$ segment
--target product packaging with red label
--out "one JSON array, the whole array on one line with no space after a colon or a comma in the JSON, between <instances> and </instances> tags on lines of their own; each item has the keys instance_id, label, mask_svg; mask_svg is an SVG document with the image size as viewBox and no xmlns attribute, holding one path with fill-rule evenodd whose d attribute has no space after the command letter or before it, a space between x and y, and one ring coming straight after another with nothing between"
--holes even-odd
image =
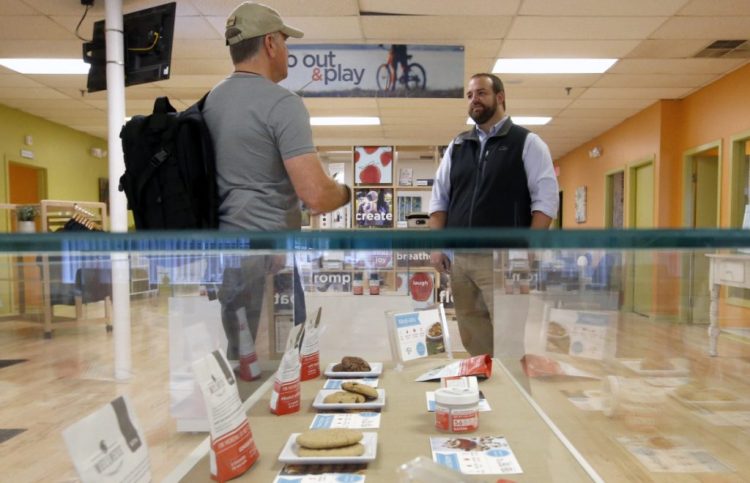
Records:
<instances>
[{"instance_id":1,"label":"product packaging with red label","mask_svg":"<svg viewBox=\"0 0 750 483\"><path fill-rule=\"evenodd\" d=\"M269 407L273 414L282 415L293 413L300 410L301 391L300 382L300 373L301 367L299 350L302 338L304 334L304 325L299 325L294 327L290 331L285 352L275 375L273 391L271 395Z\"/></svg>"},{"instance_id":2,"label":"product packaging with red label","mask_svg":"<svg viewBox=\"0 0 750 483\"><path fill-rule=\"evenodd\" d=\"M492 358L486 354L472 357L454 362L431 370L421 375L415 379L417 382L436 380L447 377L462 376L475 376L480 379L490 378L492 370Z\"/></svg>"},{"instance_id":3,"label":"product packaging with red label","mask_svg":"<svg viewBox=\"0 0 750 483\"><path fill-rule=\"evenodd\" d=\"M250 331L246 313L246 309L243 307L237 310L237 316L239 332L239 373L240 379L247 381L258 379L261 375L261 371L257 356L253 337Z\"/></svg>"},{"instance_id":4,"label":"product packaging with red label","mask_svg":"<svg viewBox=\"0 0 750 483\"><path fill-rule=\"evenodd\" d=\"M314 379L319 377L321 373L320 368L319 330L319 328L322 308L318 308L315 318L309 318L305 324L303 339L300 348L301 369L300 378L303 381Z\"/></svg>"},{"instance_id":5,"label":"product packaging with red label","mask_svg":"<svg viewBox=\"0 0 750 483\"><path fill-rule=\"evenodd\" d=\"M220 482L228 481L245 473L259 458L259 453L254 441L247 417L242 407L234 375L222 351L218 350L192 363L192 367L204 398L209 419L210 431L210 468L211 478Z\"/></svg>"}]
</instances>

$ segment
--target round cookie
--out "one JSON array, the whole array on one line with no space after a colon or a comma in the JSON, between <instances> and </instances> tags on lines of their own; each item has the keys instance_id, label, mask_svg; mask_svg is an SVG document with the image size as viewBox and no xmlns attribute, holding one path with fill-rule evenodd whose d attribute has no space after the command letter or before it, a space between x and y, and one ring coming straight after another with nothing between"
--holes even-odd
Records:
<instances>
[{"instance_id":1,"label":"round cookie","mask_svg":"<svg viewBox=\"0 0 750 483\"><path fill-rule=\"evenodd\" d=\"M305 457L319 457L342 456L360 456L364 454L365 448L362 444L357 443L352 445L335 448L323 449L313 449L302 447L300 447L297 451L298 456Z\"/></svg>"},{"instance_id":2,"label":"round cookie","mask_svg":"<svg viewBox=\"0 0 750 483\"><path fill-rule=\"evenodd\" d=\"M297 444L305 448L312 449L325 449L336 448L353 445L359 442L363 437L363 433L359 430L339 428L337 429L325 429L311 430L299 434L296 439Z\"/></svg>"},{"instance_id":3,"label":"round cookie","mask_svg":"<svg viewBox=\"0 0 750 483\"><path fill-rule=\"evenodd\" d=\"M360 403L365 402L366 398L364 395L352 392L342 391L337 391L326 396L323 400L323 402L329 404L352 403Z\"/></svg>"},{"instance_id":4,"label":"round cookie","mask_svg":"<svg viewBox=\"0 0 750 483\"><path fill-rule=\"evenodd\" d=\"M360 384L362 383L351 381L341 383L341 387L345 390L354 393L363 395L366 399L378 399L378 393L377 389L365 384Z\"/></svg>"}]
</instances>

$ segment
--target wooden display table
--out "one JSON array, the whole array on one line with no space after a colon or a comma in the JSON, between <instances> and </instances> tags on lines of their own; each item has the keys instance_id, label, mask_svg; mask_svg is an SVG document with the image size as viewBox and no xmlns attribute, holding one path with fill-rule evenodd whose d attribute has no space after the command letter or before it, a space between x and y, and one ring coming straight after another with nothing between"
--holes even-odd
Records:
<instances>
[{"instance_id":1,"label":"wooden display table","mask_svg":"<svg viewBox=\"0 0 750 483\"><path fill-rule=\"evenodd\" d=\"M591 481L576 460L535 411L496 360L492 376L479 384L493 411L480 413L479 430L470 436L505 436L525 473L516 475L506 475L505 478L518 482L563 481ZM393 483L396 479L396 467L420 455L431 458L429 438L433 436L448 436L434 428L434 414L427 411L425 392L436 390L438 382L414 382L418 375L441 364L441 360L429 360L409 367L402 372L397 372L392 364L386 363L384 372L379 378L379 387L386 388L386 405L382 412L381 423L378 433L377 460L369 464L365 474L367 483ZM302 383L302 411L284 416L274 416L268 409L270 392L263 395L248 413L252 431L261 455L260 459L246 474L234 481L255 481L272 482L283 466L277 459L282 448L291 433L308 430L316 411L312 406L312 401L325 382L322 378ZM210 482L208 458L204 457L182 481L187 482ZM464 474L466 481L496 481L501 475L485 475L479 478Z\"/></svg>"}]
</instances>

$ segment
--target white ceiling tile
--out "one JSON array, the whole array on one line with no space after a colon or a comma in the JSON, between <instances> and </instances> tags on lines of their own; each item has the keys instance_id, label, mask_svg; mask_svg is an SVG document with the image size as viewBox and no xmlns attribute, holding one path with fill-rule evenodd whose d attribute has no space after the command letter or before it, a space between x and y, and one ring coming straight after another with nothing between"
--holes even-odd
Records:
<instances>
[{"instance_id":1,"label":"white ceiling tile","mask_svg":"<svg viewBox=\"0 0 750 483\"><path fill-rule=\"evenodd\" d=\"M720 74L728 72L747 62L747 60L737 59L724 59L704 58L682 59L656 59L643 58L639 59L621 59L607 72L613 74L674 74L678 75L687 74Z\"/></svg>"},{"instance_id":2,"label":"white ceiling tile","mask_svg":"<svg viewBox=\"0 0 750 483\"><path fill-rule=\"evenodd\" d=\"M481 58L497 58L503 40L498 39L496 40L486 39L480 40L467 40L464 44L465 50L464 50L466 58L472 58L476 57Z\"/></svg>"},{"instance_id":3,"label":"white ceiling tile","mask_svg":"<svg viewBox=\"0 0 750 483\"><path fill-rule=\"evenodd\" d=\"M0 42L0 57L5 57L18 58L22 57L43 58L80 58L82 55L82 41L72 38L69 40L37 40L33 39L21 40L12 40L8 39Z\"/></svg>"},{"instance_id":4,"label":"white ceiling tile","mask_svg":"<svg viewBox=\"0 0 750 483\"><path fill-rule=\"evenodd\" d=\"M532 109L562 109L568 106L575 99L567 97L563 99L529 99L507 98L506 102L509 112L518 113L517 115L521 115L520 112Z\"/></svg>"},{"instance_id":5,"label":"white ceiling tile","mask_svg":"<svg viewBox=\"0 0 750 483\"><path fill-rule=\"evenodd\" d=\"M635 109L642 110L655 102L653 100L641 99L583 99L579 98L572 102L569 107L573 109L596 109L600 108L605 109L617 109L621 108L628 109Z\"/></svg>"},{"instance_id":6,"label":"white ceiling tile","mask_svg":"<svg viewBox=\"0 0 750 483\"><path fill-rule=\"evenodd\" d=\"M38 13L38 12L24 3L20 0L5 0L0 3L0 15L32 15Z\"/></svg>"},{"instance_id":7,"label":"white ceiling tile","mask_svg":"<svg viewBox=\"0 0 750 483\"><path fill-rule=\"evenodd\" d=\"M397 0L359 0L361 11L388 14L424 15L428 13L432 15L446 15L450 16L461 15L471 15L482 16L490 14L495 15L514 15L517 11L521 0L507 0L500 2L493 0L413 0L409 1Z\"/></svg>"},{"instance_id":8,"label":"white ceiling tile","mask_svg":"<svg viewBox=\"0 0 750 483\"><path fill-rule=\"evenodd\" d=\"M0 101L11 99L66 99L66 96L58 91L47 87L0 87Z\"/></svg>"},{"instance_id":9,"label":"white ceiling tile","mask_svg":"<svg viewBox=\"0 0 750 483\"><path fill-rule=\"evenodd\" d=\"M228 54L226 55L217 55L215 59L173 59L171 66L172 68L172 75L227 75L233 71L233 66Z\"/></svg>"},{"instance_id":10,"label":"white ceiling tile","mask_svg":"<svg viewBox=\"0 0 750 483\"><path fill-rule=\"evenodd\" d=\"M498 74L505 85L506 90L512 89L518 87L557 87L561 88L570 87L587 87L595 84L601 78L602 74L582 74L576 75L554 74Z\"/></svg>"},{"instance_id":11,"label":"white ceiling tile","mask_svg":"<svg viewBox=\"0 0 750 483\"><path fill-rule=\"evenodd\" d=\"M223 37L216 30L206 18L202 17L177 17L175 21L174 36L176 42L182 39L222 39Z\"/></svg>"},{"instance_id":12,"label":"white ceiling tile","mask_svg":"<svg viewBox=\"0 0 750 483\"><path fill-rule=\"evenodd\" d=\"M704 39L687 38L683 38L677 39L648 39L644 40L627 55L628 58L684 58L691 57L707 46L709 42Z\"/></svg>"},{"instance_id":13,"label":"white ceiling tile","mask_svg":"<svg viewBox=\"0 0 750 483\"><path fill-rule=\"evenodd\" d=\"M289 17L288 23L303 31L305 35L303 41L310 42L316 39L341 40L354 40L361 41L363 38L363 33L360 24L359 17L353 16L340 16L336 17Z\"/></svg>"},{"instance_id":14,"label":"white ceiling tile","mask_svg":"<svg viewBox=\"0 0 750 483\"><path fill-rule=\"evenodd\" d=\"M72 34L50 19L42 16L0 16L0 40L31 40L35 39L54 40L68 40L74 38Z\"/></svg>"},{"instance_id":15,"label":"white ceiling tile","mask_svg":"<svg viewBox=\"0 0 750 483\"><path fill-rule=\"evenodd\" d=\"M510 39L575 39L584 40L607 39L611 40L638 39L646 37L665 21L667 17L602 17L594 19L582 17L562 17L546 16L544 17L520 17L516 18L507 36Z\"/></svg>"},{"instance_id":16,"label":"white ceiling tile","mask_svg":"<svg viewBox=\"0 0 750 483\"><path fill-rule=\"evenodd\" d=\"M576 119L591 118L602 119L606 118L613 119L622 119L631 116L639 111L635 108L616 108L606 109L608 108L592 109L568 108L561 111L556 117L563 119L566 118Z\"/></svg>"},{"instance_id":17,"label":"white ceiling tile","mask_svg":"<svg viewBox=\"0 0 750 483\"><path fill-rule=\"evenodd\" d=\"M214 59L223 56L229 59L229 52L224 40L220 38L214 39L181 39L177 42L173 42L172 59Z\"/></svg>"},{"instance_id":18,"label":"white ceiling tile","mask_svg":"<svg viewBox=\"0 0 750 483\"><path fill-rule=\"evenodd\" d=\"M652 0L557 0L553 1L545 0L523 0L519 15L550 16L579 16L583 17L598 16L665 16L674 15L688 0L660 0L656 3Z\"/></svg>"},{"instance_id":19,"label":"white ceiling tile","mask_svg":"<svg viewBox=\"0 0 750 483\"><path fill-rule=\"evenodd\" d=\"M357 0L263 0L263 3L277 10L284 19L293 16L321 16L344 15L358 15L358 7ZM196 9L205 15L226 17L240 4L242 0L193 0Z\"/></svg>"},{"instance_id":20,"label":"white ceiling tile","mask_svg":"<svg viewBox=\"0 0 750 483\"><path fill-rule=\"evenodd\" d=\"M635 87L646 88L697 87L703 86L716 79L716 74L649 74L636 75L618 74L612 74L606 73L592 86L597 87Z\"/></svg>"},{"instance_id":21,"label":"white ceiling tile","mask_svg":"<svg viewBox=\"0 0 750 483\"><path fill-rule=\"evenodd\" d=\"M686 87L672 88L632 88L626 87L600 88L594 87L586 90L579 98L584 99L677 99L681 98L687 94L691 89Z\"/></svg>"},{"instance_id":22,"label":"white ceiling tile","mask_svg":"<svg viewBox=\"0 0 750 483\"><path fill-rule=\"evenodd\" d=\"M34 88L43 87L44 85L27 76L19 74L13 72L5 73L7 70L3 69L3 74L0 75L0 87L11 87Z\"/></svg>"},{"instance_id":23,"label":"white ceiling tile","mask_svg":"<svg viewBox=\"0 0 750 483\"><path fill-rule=\"evenodd\" d=\"M528 39L522 40L506 39L503 43L498 57L517 58L529 57L550 58L586 57L601 58L622 58L638 45L638 40L605 40L601 39L581 40L542 40Z\"/></svg>"},{"instance_id":24,"label":"white ceiling tile","mask_svg":"<svg viewBox=\"0 0 750 483\"><path fill-rule=\"evenodd\" d=\"M691 0L679 11L679 15L715 16L720 15L728 16L739 15L747 15L750 8L747 0Z\"/></svg>"},{"instance_id":25,"label":"white ceiling tile","mask_svg":"<svg viewBox=\"0 0 750 483\"><path fill-rule=\"evenodd\" d=\"M651 38L658 39L683 39L688 32L688 38L713 40L726 39L748 39L750 35L750 3L743 16L738 15L721 17L676 17L668 20L651 34Z\"/></svg>"},{"instance_id":26,"label":"white ceiling tile","mask_svg":"<svg viewBox=\"0 0 750 483\"><path fill-rule=\"evenodd\" d=\"M34 9L39 13L49 16L64 15L75 15L82 16L86 8L78 1L56 0L23 0L23 2ZM89 8L88 15L104 15L105 8L105 2L100 0L95 2L93 7ZM127 0L128 2L133 0Z\"/></svg>"},{"instance_id":27,"label":"white ceiling tile","mask_svg":"<svg viewBox=\"0 0 750 483\"><path fill-rule=\"evenodd\" d=\"M363 32L366 39L391 39L391 42L406 43L418 40L439 40L448 45L458 40L473 39L502 39L506 34L511 23L512 17L492 16L397 16L376 17L366 16L361 18Z\"/></svg>"}]
</instances>

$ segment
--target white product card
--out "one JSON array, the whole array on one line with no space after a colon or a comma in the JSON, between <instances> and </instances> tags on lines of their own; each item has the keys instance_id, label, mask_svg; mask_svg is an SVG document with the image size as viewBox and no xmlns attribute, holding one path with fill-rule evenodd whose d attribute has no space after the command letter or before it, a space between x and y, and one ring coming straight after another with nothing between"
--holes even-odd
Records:
<instances>
[{"instance_id":1,"label":"white product card","mask_svg":"<svg viewBox=\"0 0 750 483\"><path fill-rule=\"evenodd\" d=\"M519 474L523 472L512 450L504 437L482 436L484 437L458 437L454 438L440 437L431 437L430 442L434 461L464 474L482 475L499 474Z\"/></svg>"},{"instance_id":2,"label":"white product card","mask_svg":"<svg viewBox=\"0 0 750 483\"><path fill-rule=\"evenodd\" d=\"M121 396L65 429L62 434L67 448L79 476L83 482L130 483L146 483L152 480L148 450L143 433L126 396Z\"/></svg>"},{"instance_id":3,"label":"white product card","mask_svg":"<svg viewBox=\"0 0 750 483\"><path fill-rule=\"evenodd\" d=\"M393 339L396 354L401 361L408 361L426 357L435 354L447 352L446 343L447 324L442 306L432 309L405 313L393 314L393 322L395 326L395 333Z\"/></svg>"},{"instance_id":4,"label":"white product card","mask_svg":"<svg viewBox=\"0 0 750 483\"><path fill-rule=\"evenodd\" d=\"M436 403L435 402L435 391L428 391L424 394L426 395L427 408L428 412L434 412ZM492 410L487 400L483 396L480 391L480 398L478 404L478 412L488 412Z\"/></svg>"},{"instance_id":5,"label":"white product card","mask_svg":"<svg viewBox=\"0 0 750 483\"><path fill-rule=\"evenodd\" d=\"M380 427L380 420L381 414L376 412L363 412L359 413L316 414L310 426L311 429L336 429L340 428L355 429L376 429Z\"/></svg>"},{"instance_id":6,"label":"white product card","mask_svg":"<svg viewBox=\"0 0 750 483\"><path fill-rule=\"evenodd\" d=\"M635 456L648 471L660 473L708 473L733 472L731 468L720 461L705 449L697 447L685 438L660 436L640 436L628 437L624 436L615 438Z\"/></svg>"},{"instance_id":7,"label":"white product card","mask_svg":"<svg viewBox=\"0 0 750 483\"><path fill-rule=\"evenodd\" d=\"M377 388L379 380L378 378L364 378L360 379L327 379L324 384L323 389L329 390L334 389L341 389L342 383L349 382L355 382L375 388Z\"/></svg>"},{"instance_id":8,"label":"white product card","mask_svg":"<svg viewBox=\"0 0 750 483\"><path fill-rule=\"evenodd\" d=\"M365 483L365 476L361 475L344 473L324 473L322 474L288 475L278 475L274 481L274 483L339 483L343 482L350 483Z\"/></svg>"}]
</instances>

